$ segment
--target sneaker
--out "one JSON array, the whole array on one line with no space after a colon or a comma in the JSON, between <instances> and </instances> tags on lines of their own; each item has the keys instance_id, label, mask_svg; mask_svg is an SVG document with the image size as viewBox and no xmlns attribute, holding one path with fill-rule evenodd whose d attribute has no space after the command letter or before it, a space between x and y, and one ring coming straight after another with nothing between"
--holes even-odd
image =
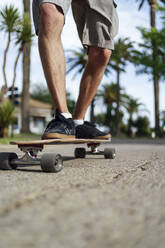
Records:
<instances>
[{"instance_id":1,"label":"sneaker","mask_svg":"<svg viewBox=\"0 0 165 248\"><path fill-rule=\"evenodd\" d=\"M108 133L103 132L96 128L96 125L89 122L85 121L83 125L78 125L76 128L76 138L89 139L110 139L111 137L112 136Z\"/></svg>"},{"instance_id":2,"label":"sneaker","mask_svg":"<svg viewBox=\"0 0 165 248\"><path fill-rule=\"evenodd\" d=\"M71 138L75 138L75 126L73 121L72 118L67 119L62 115L61 114L59 110L56 110L55 120L54 118L47 126L42 136L42 139L56 139Z\"/></svg>"}]
</instances>

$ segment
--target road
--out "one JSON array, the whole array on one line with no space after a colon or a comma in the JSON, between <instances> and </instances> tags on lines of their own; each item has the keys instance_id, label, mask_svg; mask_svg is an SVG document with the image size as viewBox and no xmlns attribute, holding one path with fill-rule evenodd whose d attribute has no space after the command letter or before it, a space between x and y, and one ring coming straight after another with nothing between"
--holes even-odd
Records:
<instances>
[{"instance_id":1,"label":"road","mask_svg":"<svg viewBox=\"0 0 165 248\"><path fill-rule=\"evenodd\" d=\"M114 144L117 155L114 160L104 159L101 157L89 157L85 159L74 159L73 154L74 145L62 146L57 146L56 151L64 155L64 168L60 173L54 174L50 174L41 172L40 167L33 167L18 169L15 171L0 171L0 248L24 248L28 247L43 248L128 248L165 248L165 146L156 144ZM0 151L11 151L21 153L15 146L0 145ZM44 151L53 152L55 148L54 146L49 146Z\"/></svg>"}]
</instances>

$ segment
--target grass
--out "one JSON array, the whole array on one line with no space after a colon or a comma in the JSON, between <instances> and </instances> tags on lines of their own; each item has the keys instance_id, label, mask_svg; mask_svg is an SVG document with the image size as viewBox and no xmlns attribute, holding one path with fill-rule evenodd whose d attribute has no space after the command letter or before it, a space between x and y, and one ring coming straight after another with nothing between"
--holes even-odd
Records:
<instances>
[{"instance_id":1,"label":"grass","mask_svg":"<svg viewBox=\"0 0 165 248\"><path fill-rule=\"evenodd\" d=\"M20 134L15 134L14 137L2 138L0 138L0 144L8 144L11 142L9 141L15 140L13 141L29 140L40 139L41 137L41 135L35 134L30 134L32 133L28 134L22 133Z\"/></svg>"}]
</instances>

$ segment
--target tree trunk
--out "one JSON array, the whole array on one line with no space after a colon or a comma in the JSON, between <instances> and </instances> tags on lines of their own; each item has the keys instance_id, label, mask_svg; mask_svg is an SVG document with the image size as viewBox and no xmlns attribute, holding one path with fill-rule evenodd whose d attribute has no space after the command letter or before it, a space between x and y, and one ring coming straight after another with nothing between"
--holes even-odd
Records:
<instances>
[{"instance_id":1,"label":"tree trunk","mask_svg":"<svg viewBox=\"0 0 165 248\"><path fill-rule=\"evenodd\" d=\"M155 110L155 132L157 137L161 136L160 135L160 124L159 109L159 82L158 77L155 77L154 80L154 94Z\"/></svg>"},{"instance_id":2,"label":"tree trunk","mask_svg":"<svg viewBox=\"0 0 165 248\"><path fill-rule=\"evenodd\" d=\"M14 91L16 76L16 70L19 58L21 54L22 50L22 48L19 48L19 49L14 65L14 72L12 84L12 90L11 94L12 98L11 97L12 100L13 105L14 103Z\"/></svg>"},{"instance_id":3,"label":"tree trunk","mask_svg":"<svg viewBox=\"0 0 165 248\"><path fill-rule=\"evenodd\" d=\"M3 85L1 89L0 90L0 103L3 103L5 94L8 92L8 87L5 86L7 85Z\"/></svg>"},{"instance_id":4,"label":"tree trunk","mask_svg":"<svg viewBox=\"0 0 165 248\"><path fill-rule=\"evenodd\" d=\"M26 43L23 50L23 81L22 98L21 111L22 119L22 123L21 132L28 133L30 132L29 123L29 105L30 95L29 91L30 85L30 57L31 45L30 43ZM24 12L26 12L29 16L30 18L30 0L23 0L24 8Z\"/></svg>"},{"instance_id":5,"label":"tree trunk","mask_svg":"<svg viewBox=\"0 0 165 248\"><path fill-rule=\"evenodd\" d=\"M90 116L90 120L93 124L95 121L94 111L95 103L95 99L94 97L91 103Z\"/></svg>"},{"instance_id":6,"label":"tree trunk","mask_svg":"<svg viewBox=\"0 0 165 248\"><path fill-rule=\"evenodd\" d=\"M0 90L0 102L3 102L4 98L4 96L8 91L8 86L6 74L6 69L5 71L6 67L6 61L7 55L9 48L11 39L10 34L9 32L8 40L6 48L4 52L3 68L3 70L4 84Z\"/></svg>"},{"instance_id":7,"label":"tree trunk","mask_svg":"<svg viewBox=\"0 0 165 248\"><path fill-rule=\"evenodd\" d=\"M150 7L150 23L151 27L156 27L156 2L155 0L153 4L153 1L149 1Z\"/></svg>"},{"instance_id":8,"label":"tree trunk","mask_svg":"<svg viewBox=\"0 0 165 248\"><path fill-rule=\"evenodd\" d=\"M153 76L154 92L154 96L155 114L155 132L157 137L161 136L160 135L160 125L159 108L159 76L157 74L156 68L153 68ZM157 0L155 0L149 1L150 7L150 17L151 29L152 27L156 28L156 8ZM155 61L155 66L157 63L158 50L156 42L153 39L152 43L153 51L153 61Z\"/></svg>"},{"instance_id":9,"label":"tree trunk","mask_svg":"<svg viewBox=\"0 0 165 248\"><path fill-rule=\"evenodd\" d=\"M120 134L120 72L118 68L117 73L117 86L116 84L117 88L116 86L117 101L116 114L116 135L119 136Z\"/></svg>"},{"instance_id":10,"label":"tree trunk","mask_svg":"<svg viewBox=\"0 0 165 248\"><path fill-rule=\"evenodd\" d=\"M8 128L0 128L0 138L7 138L8 136Z\"/></svg>"},{"instance_id":11,"label":"tree trunk","mask_svg":"<svg viewBox=\"0 0 165 248\"><path fill-rule=\"evenodd\" d=\"M3 72L4 82L7 89L8 87L8 86L6 74L6 69L5 71L6 67L6 63L7 55L9 48L11 39L10 34L9 32L8 39L8 40L6 48L4 52L4 56L3 67Z\"/></svg>"}]
</instances>

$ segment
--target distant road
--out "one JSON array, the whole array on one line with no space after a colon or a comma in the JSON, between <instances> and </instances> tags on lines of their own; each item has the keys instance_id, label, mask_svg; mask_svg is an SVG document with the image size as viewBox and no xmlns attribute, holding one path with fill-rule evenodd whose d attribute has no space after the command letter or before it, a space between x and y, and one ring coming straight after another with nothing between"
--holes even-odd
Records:
<instances>
[{"instance_id":1,"label":"distant road","mask_svg":"<svg viewBox=\"0 0 165 248\"><path fill-rule=\"evenodd\" d=\"M136 139L138 138L133 139L123 138L124 139L112 138L113 143L118 144L152 144L154 145L159 144L163 144L161 145L165 144L165 138L164 138L158 139L160 138L152 139L142 138Z\"/></svg>"}]
</instances>

